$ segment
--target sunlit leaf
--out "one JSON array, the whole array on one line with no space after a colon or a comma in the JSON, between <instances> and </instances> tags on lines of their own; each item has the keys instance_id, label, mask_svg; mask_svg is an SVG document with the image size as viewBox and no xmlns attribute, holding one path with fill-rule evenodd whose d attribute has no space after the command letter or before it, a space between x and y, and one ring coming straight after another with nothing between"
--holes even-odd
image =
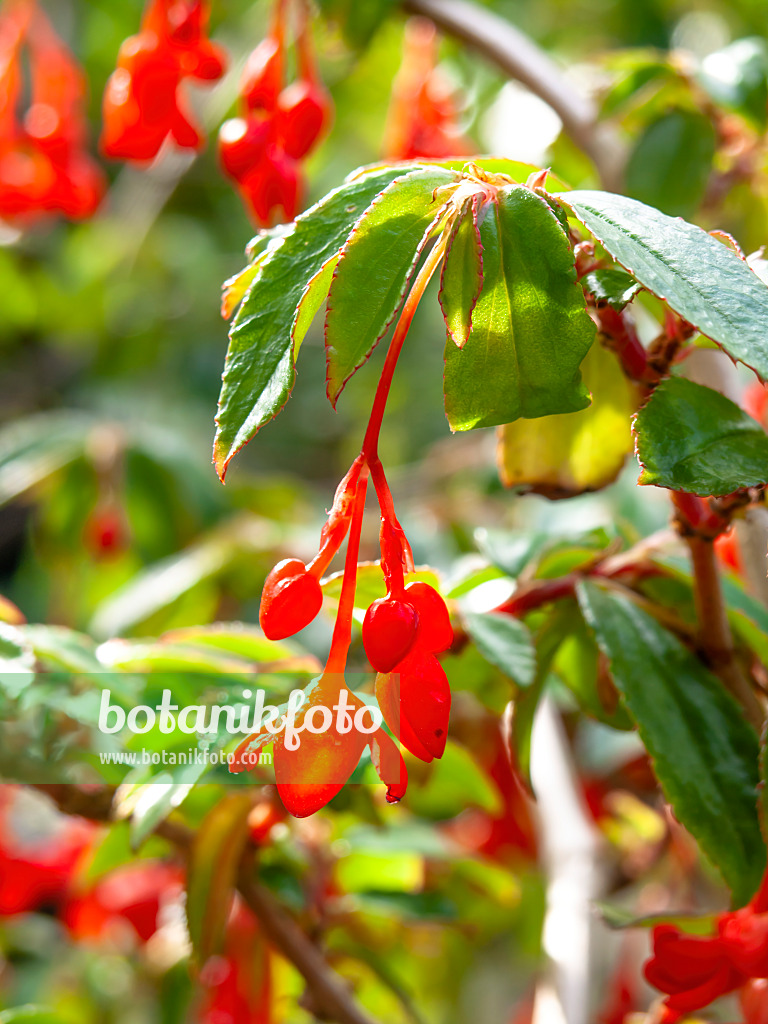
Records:
<instances>
[{"instance_id":1,"label":"sunlit leaf","mask_svg":"<svg viewBox=\"0 0 768 1024\"><path fill-rule=\"evenodd\" d=\"M647 404L637 415L634 425L637 453L642 469L638 482L645 485L656 485L703 495L725 495L743 487L758 486L768 481L768 435L755 420L734 403L716 391L686 379L673 377L659 384Z\"/></svg>"},{"instance_id":2,"label":"sunlit leaf","mask_svg":"<svg viewBox=\"0 0 768 1024\"><path fill-rule=\"evenodd\" d=\"M342 247L354 223L376 195L391 182L398 172L392 168L358 178L339 187L298 218L294 230L284 236L261 263L259 273L251 284L232 326L220 398L214 454L215 464L222 479L232 457L261 427L278 413L288 399L295 380L293 328L296 312L307 284Z\"/></svg>"},{"instance_id":3,"label":"sunlit leaf","mask_svg":"<svg viewBox=\"0 0 768 1024\"><path fill-rule=\"evenodd\" d=\"M446 346L444 387L446 413L452 430L465 430L511 422L521 417L535 417L583 409L590 403L578 369L594 338L595 328L585 309L583 292L576 284L572 250L563 230L545 200L524 186L511 186L500 191L496 202L492 203L479 229L483 248L483 286L473 314L473 330L461 350L450 340Z\"/></svg>"},{"instance_id":4,"label":"sunlit leaf","mask_svg":"<svg viewBox=\"0 0 768 1024\"><path fill-rule=\"evenodd\" d=\"M326 320L327 394L334 407L346 382L366 360L391 323L400 308L407 288L436 219L442 207L434 195L436 189L453 181L455 177L445 169L435 167L412 171L396 179L378 195L356 223L341 252L330 287Z\"/></svg>"},{"instance_id":5,"label":"sunlit leaf","mask_svg":"<svg viewBox=\"0 0 768 1024\"><path fill-rule=\"evenodd\" d=\"M768 377L768 288L736 253L699 227L668 216L635 200L612 193L593 191L574 191L560 194L559 198L600 241L609 253L647 289L667 302L672 309L727 351L730 355L756 370L763 377Z\"/></svg>"}]
</instances>

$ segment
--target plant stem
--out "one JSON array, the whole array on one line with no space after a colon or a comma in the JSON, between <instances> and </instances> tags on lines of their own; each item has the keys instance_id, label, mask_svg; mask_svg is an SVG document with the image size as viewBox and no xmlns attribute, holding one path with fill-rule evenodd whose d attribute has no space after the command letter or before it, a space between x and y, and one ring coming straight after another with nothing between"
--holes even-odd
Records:
<instances>
[{"instance_id":1,"label":"plant stem","mask_svg":"<svg viewBox=\"0 0 768 1024\"><path fill-rule=\"evenodd\" d=\"M736 661L731 632L723 599L713 541L694 535L684 537L690 552L694 578L694 593L699 629L699 646L712 670L741 705L748 719L760 734L764 721L764 711Z\"/></svg>"},{"instance_id":2,"label":"plant stem","mask_svg":"<svg viewBox=\"0 0 768 1024\"><path fill-rule=\"evenodd\" d=\"M342 586L330 650L325 672L343 674L351 639L359 550L368 479L368 470L365 466L361 472L356 487L354 508L348 538Z\"/></svg>"},{"instance_id":3,"label":"plant stem","mask_svg":"<svg viewBox=\"0 0 768 1024\"><path fill-rule=\"evenodd\" d=\"M418 273L404 305L392 337L374 399L371 414L362 445L362 454L369 465L378 461L378 442L383 418L395 368L406 336L409 329L418 304L425 291L427 285L443 256L447 239L443 237L435 244Z\"/></svg>"}]
</instances>

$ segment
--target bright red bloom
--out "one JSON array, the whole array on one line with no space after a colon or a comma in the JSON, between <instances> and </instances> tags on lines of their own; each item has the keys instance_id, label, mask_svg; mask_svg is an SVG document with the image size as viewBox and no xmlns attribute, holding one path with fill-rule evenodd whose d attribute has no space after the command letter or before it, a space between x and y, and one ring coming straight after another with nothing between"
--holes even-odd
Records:
<instances>
[{"instance_id":1,"label":"bright red bloom","mask_svg":"<svg viewBox=\"0 0 768 1024\"><path fill-rule=\"evenodd\" d=\"M294 635L314 620L322 605L323 597L322 590L316 576L307 571L305 564L297 559L287 559L278 563L268 575L263 588L260 607L259 619L262 630L270 640L280 640Z\"/></svg>"},{"instance_id":2,"label":"bright red bloom","mask_svg":"<svg viewBox=\"0 0 768 1024\"><path fill-rule=\"evenodd\" d=\"M470 155L474 150L462 133L457 123L457 113L450 85L436 68L437 50L437 34L432 22L419 18L412 18L406 26L402 64L394 83L385 136L384 155L389 158L405 160L424 158L438 159L454 156Z\"/></svg>"},{"instance_id":3,"label":"bright red bloom","mask_svg":"<svg viewBox=\"0 0 768 1024\"><path fill-rule=\"evenodd\" d=\"M721 534L715 538L714 545L715 552L722 565L735 572L741 574L744 568L738 538L735 530L732 525L726 532Z\"/></svg>"},{"instance_id":4,"label":"bright red bloom","mask_svg":"<svg viewBox=\"0 0 768 1024\"><path fill-rule=\"evenodd\" d=\"M0 789L0 916L5 917L36 910L41 906L60 904L65 897L78 864L97 833L97 827L78 818L67 818L54 812L44 813L36 805L25 802L25 792L9 785L2 785Z\"/></svg>"},{"instance_id":5,"label":"bright red bloom","mask_svg":"<svg viewBox=\"0 0 768 1024\"><path fill-rule=\"evenodd\" d=\"M374 669L378 672L389 673L407 655L415 643L419 626L419 615L412 603L388 595L373 602L369 607L365 616L362 629L363 641L367 655Z\"/></svg>"},{"instance_id":6,"label":"bright red bloom","mask_svg":"<svg viewBox=\"0 0 768 1024\"><path fill-rule=\"evenodd\" d=\"M329 125L332 117L332 103L315 69L306 3L300 2L300 24L296 40L298 79L285 86L285 1L276 0L272 27L269 35L256 46L246 62L240 85L239 116L224 123L219 134L219 153L223 170L235 183L252 221L265 228L280 220L287 221L295 219L300 207L303 183L298 161L307 156Z\"/></svg>"},{"instance_id":7,"label":"bright red bloom","mask_svg":"<svg viewBox=\"0 0 768 1024\"><path fill-rule=\"evenodd\" d=\"M768 390L765 385L758 381L753 381L747 386L742 395L741 404L745 411L765 427L768 420Z\"/></svg>"},{"instance_id":8,"label":"bright red bloom","mask_svg":"<svg viewBox=\"0 0 768 1024\"><path fill-rule=\"evenodd\" d=\"M86 123L84 108L86 84L81 70L34 0L24 3L9 1L0 12L0 216L9 219L30 219L55 212L76 219L92 216L101 201L105 186L103 174L85 151ZM29 89L30 103L22 119L18 121L18 109L24 89L21 58L24 46L28 53L30 74Z\"/></svg>"},{"instance_id":9,"label":"bright red bloom","mask_svg":"<svg viewBox=\"0 0 768 1024\"><path fill-rule=\"evenodd\" d=\"M179 87L187 79L214 81L222 76L226 63L224 51L205 36L209 5L201 0L151 0L143 19L140 33L126 40L120 48L116 69L108 81L103 100L103 128L101 147L106 156L116 159L144 162L154 159L168 137L180 148L198 150L204 143L203 135L185 106Z\"/></svg>"},{"instance_id":10,"label":"bright red bloom","mask_svg":"<svg viewBox=\"0 0 768 1024\"><path fill-rule=\"evenodd\" d=\"M127 922L138 940L143 943L148 941L158 929L160 912L165 905L180 898L183 887L183 873L179 867L157 861L146 860L134 862L118 868L101 878L94 886L79 894L73 895L67 904L64 913L64 922L75 939L95 942L104 939L116 928Z\"/></svg>"},{"instance_id":11,"label":"bright red bloom","mask_svg":"<svg viewBox=\"0 0 768 1024\"><path fill-rule=\"evenodd\" d=\"M768 1024L768 979L752 979L741 989L740 996L741 1007L744 1014L744 1024Z\"/></svg>"},{"instance_id":12,"label":"bright red bloom","mask_svg":"<svg viewBox=\"0 0 768 1024\"><path fill-rule=\"evenodd\" d=\"M741 988L754 978L768 978L768 874L758 893L746 907L719 915L716 935L702 937L687 935L674 925L659 925L653 929L653 957L645 964L645 975L650 984L667 994L664 1004L672 1014L686 1014L706 1007L717 998Z\"/></svg>"},{"instance_id":13,"label":"bright red bloom","mask_svg":"<svg viewBox=\"0 0 768 1024\"><path fill-rule=\"evenodd\" d=\"M399 750L382 728L367 735L353 726L353 717L366 706L339 680L332 677L322 677L309 693L309 698L296 717L296 725L299 730L310 720L314 729L323 727L323 731L301 730L298 747L289 748L284 730L275 737L274 746L275 779L280 797L287 811L296 817L305 817L324 807L344 786L355 769L366 746L370 749L372 763L387 788L387 801L398 802L406 792L407 771ZM251 765L245 757L258 733L244 741L238 748L229 770L235 773L250 769ZM334 713L331 721L324 723L321 715L314 720L314 708L334 709L339 704L346 706L346 729L336 728L340 717Z\"/></svg>"},{"instance_id":14,"label":"bright red bloom","mask_svg":"<svg viewBox=\"0 0 768 1024\"><path fill-rule=\"evenodd\" d=\"M260 932L255 917L240 901L236 900L226 931L225 947L222 955L212 957L201 971L200 983L205 995L196 1018L203 1024L269 1024L272 1020L272 976L271 959L268 944Z\"/></svg>"}]
</instances>

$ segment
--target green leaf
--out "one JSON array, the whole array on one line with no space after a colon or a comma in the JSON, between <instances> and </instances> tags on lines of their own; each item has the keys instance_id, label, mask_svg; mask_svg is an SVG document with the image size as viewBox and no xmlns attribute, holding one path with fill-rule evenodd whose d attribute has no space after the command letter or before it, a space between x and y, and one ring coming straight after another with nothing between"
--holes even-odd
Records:
<instances>
[{"instance_id":1,"label":"green leaf","mask_svg":"<svg viewBox=\"0 0 768 1024\"><path fill-rule=\"evenodd\" d=\"M516 578L529 562L551 539L548 533L515 533L506 531L481 528L475 530L474 538L480 551L490 562L512 578Z\"/></svg>"},{"instance_id":2,"label":"green leaf","mask_svg":"<svg viewBox=\"0 0 768 1024\"><path fill-rule=\"evenodd\" d=\"M0 688L9 697L16 700L35 679L36 658L32 645L20 630L10 625L0 622Z\"/></svg>"},{"instance_id":3,"label":"green leaf","mask_svg":"<svg viewBox=\"0 0 768 1024\"><path fill-rule=\"evenodd\" d=\"M149 619L159 611L170 606L200 584L213 579L233 565L242 563L243 559L265 552L272 552L281 537L276 523L250 515L241 515L225 520L187 548L148 566L132 577L120 588L112 593L98 606L89 626L89 631L99 637L113 637L128 631Z\"/></svg>"},{"instance_id":4,"label":"green leaf","mask_svg":"<svg viewBox=\"0 0 768 1024\"><path fill-rule=\"evenodd\" d=\"M511 744L522 779L530 790L531 745L534 719L540 701L551 679L550 667L559 647L563 640L572 611L566 607L567 602L558 602L545 620L535 637L537 662L535 677L531 685L522 691L514 700L511 728Z\"/></svg>"},{"instance_id":5,"label":"green leaf","mask_svg":"<svg viewBox=\"0 0 768 1024\"><path fill-rule=\"evenodd\" d=\"M563 601L558 605L564 614L571 613L562 625L564 637L555 655L553 669L571 693L584 713L616 729L631 729L633 724L610 679L603 681L600 664L598 648L575 602Z\"/></svg>"},{"instance_id":6,"label":"green leaf","mask_svg":"<svg viewBox=\"0 0 768 1024\"><path fill-rule=\"evenodd\" d=\"M683 911L652 914L641 916L607 901L597 900L593 904L610 929L621 930L628 928L652 928L662 924L674 925L687 934L698 935L710 935L716 931L716 914L692 915Z\"/></svg>"},{"instance_id":7,"label":"green leaf","mask_svg":"<svg viewBox=\"0 0 768 1024\"><path fill-rule=\"evenodd\" d=\"M356 222L342 250L329 291L326 321L327 394L334 407L346 382L367 359L388 328L401 306L406 291L436 220L443 207L434 197L434 190L455 180L454 175L445 169L434 167L414 170L397 178L377 196Z\"/></svg>"},{"instance_id":8,"label":"green leaf","mask_svg":"<svg viewBox=\"0 0 768 1024\"><path fill-rule=\"evenodd\" d=\"M758 740L733 699L695 656L645 612L627 598L586 582L578 584L578 596L582 611L605 655L610 659L613 676L649 754L665 796L679 821L689 830L724 877L738 906L747 902L757 889L765 869L766 853L757 816Z\"/></svg>"},{"instance_id":9,"label":"green leaf","mask_svg":"<svg viewBox=\"0 0 768 1024\"><path fill-rule=\"evenodd\" d=\"M483 268L481 238L477 222L477 198L473 197L465 206L465 211L455 224L450 237L442 269L439 298L449 337L460 348L465 344L472 328L472 314L482 287L483 279Z\"/></svg>"},{"instance_id":10,"label":"green leaf","mask_svg":"<svg viewBox=\"0 0 768 1024\"><path fill-rule=\"evenodd\" d=\"M593 296L598 303L606 303L618 311L624 308L635 296L641 287L632 276L618 268L599 268L585 275L581 280L582 287Z\"/></svg>"},{"instance_id":11,"label":"green leaf","mask_svg":"<svg viewBox=\"0 0 768 1024\"><path fill-rule=\"evenodd\" d=\"M244 793L224 796L207 814L196 833L191 847L188 861L186 910L190 938L198 966L202 967L209 957L219 951L224 935L237 875L239 860L247 839L247 820L252 804L252 798Z\"/></svg>"},{"instance_id":12,"label":"green leaf","mask_svg":"<svg viewBox=\"0 0 768 1024\"><path fill-rule=\"evenodd\" d=\"M656 485L703 495L725 495L743 487L758 486L768 481L768 436L758 423L738 406L716 391L683 378L672 377L658 385L646 406L638 413L634 425L638 458L643 469L638 481L642 485Z\"/></svg>"},{"instance_id":13,"label":"green leaf","mask_svg":"<svg viewBox=\"0 0 768 1024\"><path fill-rule=\"evenodd\" d=\"M540 418L534 421L521 420L500 427L497 455L502 482L508 487L518 487L553 498L563 498L604 487L616 478L632 450L630 419L637 405L636 391L624 374L615 355L599 344L594 344L582 364L583 380L592 393L592 404L582 411Z\"/></svg>"},{"instance_id":14,"label":"green leaf","mask_svg":"<svg viewBox=\"0 0 768 1024\"><path fill-rule=\"evenodd\" d=\"M21 626L21 632L44 668L62 668L68 671L78 673L103 673L103 666L97 656L95 643L89 636L62 626L34 625Z\"/></svg>"},{"instance_id":15,"label":"green leaf","mask_svg":"<svg viewBox=\"0 0 768 1024\"><path fill-rule=\"evenodd\" d=\"M354 223L376 195L401 171L396 168L387 168L376 173L360 176L334 190L298 218L292 231L276 242L260 265L260 270L248 290L232 326L219 404L214 452L214 461L222 480L232 458L262 426L276 415L288 400L295 380L293 328L297 310L308 283L342 247Z\"/></svg>"},{"instance_id":16,"label":"green leaf","mask_svg":"<svg viewBox=\"0 0 768 1024\"><path fill-rule=\"evenodd\" d=\"M697 112L679 109L666 112L648 126L636 142L628 160L625 173L625 190L637 199L656 207L673 216L692 216L702 201L712 169L716 146L716 133L709 118Z\"/></svg>"},{"instance_id":17,"label":"green leaf","mask_svg":"<svg viewBox=\"0 0 768 1024\"><path fill-rule=\"evenodd\" d=\"M558 199L573 210L574 215L597 237L609 253L647 289L667 302L672 309L722 347L734 358L753 368L762 377L768 377L768 288L735 252L698 227L666 215L633 199L600 191L575 191L559 194Z\"/></svg>"},{"instance_id":18,"label":"green leaf","mask_svg":"<svg viewBox=\"0 0 768 1024\"><path fill-rule=\"evenodd\" d=\"M490 663L494 665L521 687L531 686L536 673L536 652L531 639L529 631L524 624L510 615L491 612L481 614L465 612L462 617L465 628L480 652Z\"/></svg>"},{"instance_id":19,"label":"green leaf","mask_svg":"<svg viewBox=\"0 0 768 1024\"><path fill-rule=\"evenodd\" d=\"M467 343L460 350L449 340L445 352L445 410L452 430L466 430L510 422L522 416L535 417L584 409L589 403L587 391L580 378L579 367L594 338L595 328L585 309L583 291L576 285L573 255L567 237L545 201L528 188L516 185L501 190L479 228L483 250L483 286L473 314L473 328Z\"/></svg>"},{"instance_id":20,"label":"green leaf","mask_svg":"<svg viewBox=\"0 0 768 1024\"><path fill-rule=\"evenodd\" d=\"M696 79L717 103L734 110L751 120L762 131L766 127L768 100L768 47L761 37L750 37L736 41L704 58Z\"/></svg>"},{"instance_id":21,"label":"green leaf","mask_svg":"<svg viewBox=\"0 0 768 1024\"><path fill-rule=\"evenodd\" d=\"M379 563L360 563L357 570L355 595L354 599L355 617L362 623L364 613L373 601L386 596L387 588ZM343 582L343 570L326 577L322 582L322 588L327 610L333 615L336 615ZM415 572L408 574L405 579L406 583L415 582L425 582L439 591L441 590L440 581L435 571L427 567L418 567Z\"/></svg>"},{"instance_id":22,"label":"green leaf","mask_svg":"<svg viewBox=\"0 0 768 1024\"><path fill-rule=\"evenodd\" d=\"M761 830L764 841L768 844L768 723L764 726L760 741L759 773L758 800L758 812Z\"/></svg>"},{"instance_id":23,"label":"green leaf","mask_svg":"<svg viewBox=\"0 0 768 1024\"><path fill-rule=\"evenodd\" d=\"M208 766L204 763L183 765L171 772L163 772L140 787L130 819L130 843L132 849L137 850L157 827L175 808L179 807L202 775L206 772Z\"/></svg>"},{"instance_id":24,"label":"green leaf","mask_svg":"<svg viewBox=\"0 0 768 1024\"><path fill-rule=\"evenodd\" d=\"M88 434L94 425L93 416L77 412L58 411L29 416L6 425L0 431L0 505L14 500L42 482L83 454Z\"/></svg>"},{"instance_id":25,"label":"green leaf","mask_svg":"<svg viewBox=\"0 0 768 1024\"><path fill-rule=\"evenodd\" d=\"M0 1012L0 1024L63 1024L63 1019L60 1014L51 1008L33 1004L28 1004L21 1006L13 1007Z\"/></svg>"},{"instance_id":26,"label":"green leaf","mask_svg":"<svg viewBox=\"0 0 768 1024\"><path fill-rule=\"evenodd\" d=\"M394 0L366 0L365 4L354 0L319 0L319 6L327 16L340 24L344 39L353 49L361 49L367 46L378 29L392 11Z\"/></svg>"}]
</instances>

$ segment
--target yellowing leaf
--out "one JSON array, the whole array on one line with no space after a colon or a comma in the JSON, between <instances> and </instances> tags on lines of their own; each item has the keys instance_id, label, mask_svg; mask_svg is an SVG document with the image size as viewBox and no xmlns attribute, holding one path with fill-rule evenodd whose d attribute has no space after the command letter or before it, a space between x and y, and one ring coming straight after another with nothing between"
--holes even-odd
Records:
<instances>
[{"instance_id":1,"label":"yellowing leaf","mask_svg":"<svg viewBox=\"0 0 768 1024\"><path fill-rule=\"evenodd\" d=\"M582 364L583 379L592 394L592 405L582 411L514 422L500 427L497 454L500 475L506 487L516 486L554 498L561 498L601 488L616 478L632 448L630 418L636 408L637 396L635 389L624 375L615 356L599 344L595 343Z\"/></svg>"}]
</instances>

